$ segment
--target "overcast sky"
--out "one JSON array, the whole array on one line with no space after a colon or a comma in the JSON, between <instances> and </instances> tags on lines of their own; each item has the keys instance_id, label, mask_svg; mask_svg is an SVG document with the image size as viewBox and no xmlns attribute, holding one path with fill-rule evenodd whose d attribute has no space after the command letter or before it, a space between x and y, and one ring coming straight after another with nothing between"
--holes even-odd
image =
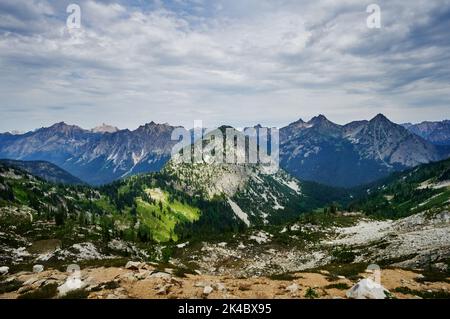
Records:
<instances>
[{"instance_id":1,"label":"overcast sky","mask_svg":"<svg viewBox=\"0 0 450 319\"><path fill-rule=\"evenodd\" d=\"M240 127L259 123L270 126L281 126L302 118L306 120L320 112L339 124L358 119L368 119L381 112L396 122L450 119L450 1L413 0L366 1L298 0L135 0L131 1L55 0L0 0L0 131L27 130L63 121L89 128L105 122L119 127L132 129L151 121L191 127L195 119L203 120L206 126L228 124ZM81 30L68 30L66 26L66 8L71 2L81 6ZM366 6L376 2L381 8L381 29L368 29Z\"/></svg>"}]
</instances>

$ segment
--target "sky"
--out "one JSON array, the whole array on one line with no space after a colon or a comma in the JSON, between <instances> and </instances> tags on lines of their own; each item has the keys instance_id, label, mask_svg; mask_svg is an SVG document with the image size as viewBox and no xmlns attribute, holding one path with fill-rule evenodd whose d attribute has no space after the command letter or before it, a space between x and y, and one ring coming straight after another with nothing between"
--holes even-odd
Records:
<instances>
[{"instance_id":1,"label":"sky","mask_svg":"<svg viewBox=\"0 0 450 319\"><path fill-rule=\"evenodd\" d=\"M131 129L152 121L192 127L194 120L202 120L205 126L211 127L225 124L241 127L258 124L281 127L300 118L307 120L318 114L324 114L331 120L341 124L360 119L369 119L381 112L397 123L450 119L450 0L392 0L386 1L334 0L147 0L110 1L90 0L0 0L0 132L15 130L25 131L63 121L89 129L103 123ZM67 28L67 6L72 3L79 5L81 12L81 27L77 29ZM366 7L374 2L381 8L381 28L368 28Z\"/></svg>"}]
</instances>

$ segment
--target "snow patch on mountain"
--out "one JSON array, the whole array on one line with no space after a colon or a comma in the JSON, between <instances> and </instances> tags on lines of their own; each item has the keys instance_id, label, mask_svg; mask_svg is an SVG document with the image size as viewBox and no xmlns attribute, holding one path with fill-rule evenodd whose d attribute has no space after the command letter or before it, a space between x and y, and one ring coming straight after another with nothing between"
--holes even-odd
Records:
<instances>
[{"instance_id":1,"label":"snow patch on mountain","mask_svg":"<svg viewBox=\"0 0 450 319\"><path fill-rule=\"evenodd\" d=\"M244 212L242 210L237 204L230 199L228 197L227 201L238 218L242 220L247 226L250 226L250 222L248 219L248 215Z\"/></svg>"}]
</instances>

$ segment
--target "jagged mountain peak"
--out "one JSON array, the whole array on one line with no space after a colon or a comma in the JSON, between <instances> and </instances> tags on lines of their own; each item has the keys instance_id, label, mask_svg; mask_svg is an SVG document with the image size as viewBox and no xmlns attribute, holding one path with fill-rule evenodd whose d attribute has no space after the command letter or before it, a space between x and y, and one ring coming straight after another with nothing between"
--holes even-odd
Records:
<instances>
[{"instance_id":1,"label":"jagged mountain peak","mask_svg":"<svg viewBox=\"0 0 450 319\"><path fill-rule=\"evenodd\" d=\"M325 117L323 114L317 116L312 118L309 122L305 123L310 127L306 127L308 128L311 127L312 132L317 132L323 135L327 135L335 137L340 136L342 133L342 126L333 122L332 122Z\"/></svg>"},{"instance_id":2,"label":"jagged mountain peak","mask_svg":"<svg viewBox=\"0 0 450 319\"><path fill-rule=\"evenodd\" d=\"M40 130L44 130L57 131L64 133L77 132L87 132L87 131L80 127L76 125L72 125L68 124L63 121L54 124L49 127L45 127Z\"/></svg>"},{"instance_id":3,"label":"jagged mountain peak","mask_svg":"<svg viewBox=\"0 0 450 319\"><path fill-rule=\"evenodd\" d=\"M162 124L151 121L151 122L144 125L139 126L134 132L148 134L158 134L171 133L175 127L172 126L166 123Z\"/></svg>"},{"instance_id":4,"label":"jagged mountain peak","mask_svg":"<svg viewBox=\"0 0 450 319\"><path fill-rule=\"evenodd\" d=\"M91 133L91 132L80 127L76 125L71 125L64 122L58 122L49 127L44 127L35 131L34 133L39 134L44 134L44 136L51 136L55 135L62 136L69 136L82 135Z\"/></svg>"},{"instance_id":5,"label":"jagged mountain peak","mask_svg":"<svg viewBox=\"0 0 450 319\"><path fill-rule=\"evenodd\" d=\"M396 124L389 120L386 116L381 113L378 113L374 118L369 121L369 123L384 123L396 125Z\"/></svg>"},{"instance_id":6,"label":"jagged mountain peak","mask_svg":"<svg viewBox=\"0 0 450 319\"><path fill-rule=\"evenodd\" d=\"M66 122L62 121L60 122L58 122L50 126L49 128L77 128L82 129L79 126L67 124Z\"/></svg>"},{"instance_id":7,"label":"jagged mountain peak","mask_svg":"<svg viewBox=\"0 0 450 319\"><path fill-rule=\"evenodd\" d=\"M307 124L317 127L327 127L338 128L341 126L329 120L322 114L319 115L314 117L309 121L308 120Z\"/></svg>"},{"instance_id":8,"label":"jagged mountain peak","mask_svg":"<svg viewBox=\"0 0 450 319\"><path fill-rule=\"evenodd\" d=\"M289 126L300 126L305 124L306 122L301 118L296 121L289 124Z\"/></svg>"},{"instance_id":9,"label":"jagged mountain peak","mask_svg":"<svg viewBox=\"0 0 450 319\"><path fill-rule=\"evenodd\" d=\"M328 120L323 114L319 114L319 115L314 117L310 119L307 123L314 125L316 125L327 122Z\"/></svg>"}]
</instances>

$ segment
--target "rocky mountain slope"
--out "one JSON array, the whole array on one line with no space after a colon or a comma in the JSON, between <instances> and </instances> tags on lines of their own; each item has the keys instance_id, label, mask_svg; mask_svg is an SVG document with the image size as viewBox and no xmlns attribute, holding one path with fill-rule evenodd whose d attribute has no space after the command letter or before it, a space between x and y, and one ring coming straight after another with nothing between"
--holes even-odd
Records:
<instances>
[{"instance_id":1,"label":"rocky mountain slope","mask_svg":"<svg viewBox=\"0 0 450 319\"><path fill-rule=\"evenodd\" d=\"M443 121L431 122L427 121L416 124L407 123L402 125L411 132L421 137L434 144L439 145L450 145L450 120L445 120Z\"/></svg>"},{"instance_id":2,"label":"rocky mountain slope","mask_svg":"<svg viewBox=\"0 0 450 319\"><path fill-rule=\"evenodd\" d=\"M20 160L41 160L48 161L59 166L75 176L91 184L104 184L120 178L143 172L159 171L169 158L171 150L174 143L170 140L173 127L163 124L149 123L133 131L125 130L116 131L112 133L102 130L102 132L86 130L76 126L66 124L62 122L47 128L42 128L22 135L0 134L0 158L6 158Z\"/></svg>"},{"instance_id":3,"label":"rocky mountain slope","mask_svg":"<svg viewBox=\"0 0 450 319\"><path fill-rule=\"evenodd\" d=\"M392 172L402 170L422 164L440 160L448 156L435 146L401 126L391 122L380 114L369 121L358 121L341 126L331 122L322 115L314 118L308 122L298 121L280 130L280 137L281 145L280 150L281 164L284 169L300 179L314 181L329 185L349 187L369 183L385 176Z\"/></svg>"},{"instance_id":4,"label":"rocky mountain slope","mask_svg":"<svg viewBox=\"0 0 450 319\"><path fill-rule=\"evenodd\" d=\"M310 183L303 183L290 175L278 166L276 162L264 163L260 160L256 163L250 163L246 160L242 163L206 163L206 159L199 163L183 163L176 155L163 169L162 174L166 176L170 186L191 196L199 196L206 199L220 198L225 201L237 217L248 226L284 222L297 217L301 213L317 208L326 203L330 203L338 198L338 193L340 201L351 198L342 190L329 188L325 194L321 193L326 187ZM223 136L223 158L227 158L227 153L240 154L241 159L249 159L249 144L229 146L226 134L238 135L244 140L244 134L237 130L228 127L229 130ZM210 142L210 135L206 135L204 141L197 141L194 145L187 148L185 153L199 148L207 149ZM261 159L262 155L258 153L258 158Z\"/></svg>"},{"instance_id":5,"label":"rocky mountain slope","mask_svg":"<svg viewBox=\"0 0 450 319\"><path fill-rule=\"evenodd\" d=\"M225 275L236 274L244 276L285 273L343 263L393 265L414 269L430 267L438 271L447 272L450 255L450 160L423 165L408 172L396 174L378 186L366 189L367 196L356 200L348 206L348 211L332 208L300 215L296 221L281 225L270 225L257 229L253 228L234 236L232 240L207 242L185 247L178 257L180 261L185 260L198 265L203 272L216 275ZM223 261L228 259L229 263L224 265Z\"/></svg>"},{"instance_id":6,"label":"rocky mountain slope","mask_svg":"<svg viewBox=\"0 0 450 319\"><path fill-rule=\"evenodd\" d=\"M55 165L51 163L43 161L28 161L6 160L0 160L0 164L16 167L25 171L33 175L52 183L61 184L79 185L84 183L83 181Z\"/></svg>"}]
</instances>

